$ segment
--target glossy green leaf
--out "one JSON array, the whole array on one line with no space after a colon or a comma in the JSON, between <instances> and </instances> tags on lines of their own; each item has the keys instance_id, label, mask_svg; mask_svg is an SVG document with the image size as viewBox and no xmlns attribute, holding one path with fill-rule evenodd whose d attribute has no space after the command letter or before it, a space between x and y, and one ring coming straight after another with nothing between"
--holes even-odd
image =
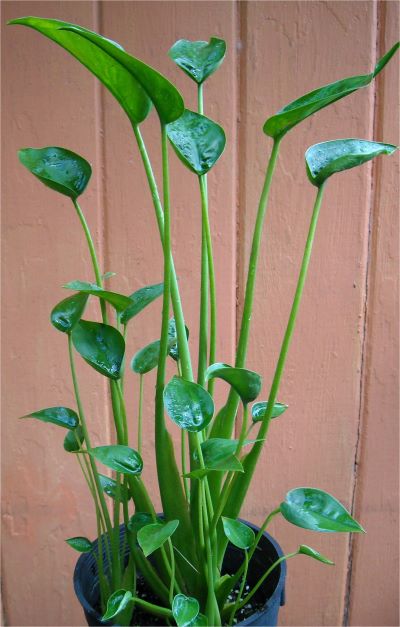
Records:
<instances>
[{"instance_id":1,"label":"glossy green leaf","mask_svg":"<svg viewBox=\"0 0 400 627\"><path fill-rule=\"evenodd\" d=\"M141 473L143 468L143 462L141 457L137 451L125 445L108 445L104 446L96 447L90 450L90 454L97 460L106 466L120 473L130 475L137 475Z\"/></svg>"},{"instance_id":2,"label":"glossy green leaf","mask_svg":"<svg viewBox=\"0 0 400 627\"><path fill-rule=\"evenodd\" d=\"M176 326L175 319L173 318L169 320L168 331L168 352L169 356L177 362L179 359L179 355L177 339ZM185 324L186 337L189 338L189 329Z\"/></svg>"},{"instance_id":3,"label":"glossy green leaf","mask_svg":"<svg viewBox=\"0 0 400 627\"><path fill-rule=\"evenodd\" d=\"M79 424L75 429L69 430L67 434L64 439L64 450L68 452L74 452L79 451L84 441L84 436L82 427Z\"/></svg>"},{"instance_id":4,"label":"glossy green leaf","mask_svg":"<svg viewBox=\"0 0 400 627\"><path fill-rule=\"evenodd\" d=\"M214 165L221 155L224 150L226 142L225 133L221 126L205 116L186 109L181 117L174 122L168 125L167 130L168 137L178 157L186 167L199 176L207 173Z\"/></svg>"},{"instance_id":5,"label":"glossy green leaf","mask_svg":"<svg viewBox=\"0 0 400 627\"><path fill-rule=\"evenodd\" d=\"M208 622L207 617L203 614L199 613L195 619L190 623L190 627L208 627Z\"/></svg>"},{"instance_id":6,"label":"glossy green leaf","mask_svg":"<svg viewBox=\"0 0 400 627\"><path fill-rule=\"evenodd\" d=\"M50 317L51 322L55 328L63 332L70 332L79 321L83 315L89 296L88 294L78 293L64 299L55 306L52 311Z\"/></svg>"},{"instance_id":7,"label":"glossy green leaf","mask_svg":"<svg viewBox=\"0 0 400 627\"><path fill-rule=\"evenodd\" d=\"M159 358L160 348L160 341L156 340L138 351L133 357L131 363L131 368L135 373L140 374L145 374L157 367Z\"/></svg>"},{"instance_id":8,"label":"glossy green leaf","mask_svg":"<svg viewBox=\"0 0 400 627\"><path fill-rule=\"evenodd\" d=\"M103 299L111 304L119 313L131 305L131 299L128 297L121 294L105 290L93 283L75 280L64 285L63 288L74 290L81 293L96 296Z\"/></svg>"},{"instance_id":9,"label":"glossy green leaf","mask_svg":"<svg viewBox=\"0 0 400 627\"><path fill-rule=\"evenodd\" d=\"M234 440L219 438L210 438L201 443L205 469L200 468L191 472L186 476L200 478L212 471L232 471L243 472L243 467L239 460L234 454L237 448L238 440Z\"/></svg>"},{"instance_id":10,"label":"glossy green leaf","mask_svg":"<svg viewBox=\"0 0 400 627\"><path fill-rule=\"evenodd\" d=\"M262 381L260 375L252 371L242 368L235 368L223 363L214 363L206 371L206 380L214 378L218 378L222 379L231 385L238 394L244 404L254 400L258 395L261 389Z\"/></svg>"},{"instance_id":11,"label":"glossy green leaf","mask_svg":"<svg viewBox=\"0 0 400 627\"><path fill-rule=\"evenodd\" d=\"M163 283L159 283L141 288L130 295L130 298L132 302L120 315L120 322L125 325L135 316L156 299L163 294Z\"/></svg>"},{"instance_id":12,"label":"glossy green leaf","mask_svg":"<svg viewBox=\"0 0 400 627\"><path fill-rule=\"evenodd\" d=\"M133 604L133 597L131 592L123 589L120 589L111 594L107 602L107 606L106 611L102 618L103 621L108 621L115 617L127 608L131 604Z\"/></svg>"},{"instance_id":13,"label":"glossy green leaf","mask_svg":"<svg viewBox=\"0 0 400 627\"><path fill-rule=\"evenodd\" d=\"M193 597L188 597L183 594L178 594L173 598L172 609L173 616L176 622L178 627L189 627L196 618L198 616L200 607L198 601Z\"/></svg>"},{"instance_id":14,"label":"glossy green leaf","mask_svg":"<svg viewBox=\"0 0 400 627\"><path fill-rule=\"evenodd\" d=\"M265 416L267 412L268 406L268 401L260 401L262 402L255 403L252 407L252 419L254 423L262 421ZM284 413L287 409L288 405L276 402L273 407L272 416L270 417L274 418L278 417Z\"/></svg>"},{"instance_id":15,"label":"glossy green leaf","mask_svg":"<svg viewBox=\"0 0 400 627\"><path fill-rule=\"evenodd\" d=\"M136 539L138 531L143 527L152 524L154 521L151 515L147 513L143 512L136 512L130 519L128 523L128 528L129 532L133 534Z\"/></svg>"},{"instance_id":16,"label":"glossy green leaf","mask_svg":"<svg viewBox=\"0 0 400 627\"><path fill-rule=\"evenodd\" d=\"M43 422L50 423L69 429L75 429L79 423L79 418L75 411L66 407L61 406L57 406L36 411L21 417L22 418L30 418L30 417L38 419Z\"/></svg>"},{"instance_id":17,"label":"glossy green leaf","mask_svg":"<svg viewBox=\"0 0 400 627\"><path fill-rule=\"evenodd\" d=\"M191 78L197 83L200 84L216 71L223 61L226 53L226 44L224 40L218 38L212 37L208 43L204 41L191 41L182 39L177 41L171 48L168 53L172 60Z\"/></svg>"},{"instance_id":18,"label":"glossy green leaf","mask_svg":"<svg viewBox=\"0 0 400 627\"><path fill-rule=\"evenodd\" d=\"M99 478L101 487L106 494L113 499L115 499L116 493L116 489L117 485L115 480L107 476L103 475L99 473ZM129 500L129 494L127 488L122 484L120 484L120 500L123 501Z\"/></svg>"},{"instance_id":19,"label":"glossy green leaf","mask_svg":"<svg viewBox=\"0 0 400 627\"><path fill-rule=\"evenodd\" d=\"M263 129L265 134L274 138L282 136L300 122L318 111L361 88L366 87L383 68L395 53L399 46L398 42L376 65L374 72L369 74L350 77L326 85L310 92L290 103L281 109L273 116L266 120Z\"/></svg>"},{"instance_id":20,"label":"glossy green leaf","mask_svg":"<svg viewBox=\"0 0 400 627\"><path fill-rule=\"evenodd\" d=\"M212 418L214 411L214 403L212 398L208 392L201 386L195 383L187 381L180 377L174 376L164 389L164 405L168 414L175 423L181 428L193 432L197 432L202 430L208 425Z\"/></svg>"},{"instance_id":21,"label":"glossy green leaf","mask_svg":"<svg viewBox=\"0 0 400 627\"><path fill-rule=\"evenodd\" d=\"M391 154L398 149L394 145L358 139L340 139L316 144L310 147L305 153L306 167L308 177L311 183L318 187L325 182L327 178L334 174L363 164L377 156L384 154Z\"/></svg>"},{"instance_id":22,"label":"glossy green leaf","mask_svg":"<svg viewBox=\"0 0 400 627\"><path fill-rule=\"evenodd\" d=\"M285 519L289 522L297 526L314 531L327 532L363 532L364 530L361 526L349 513L338 500L322 490L312 488L302 487L288 491L285 501L281 503L280 510Z\"/></svg>"},{"instance_id":23,"label":"glossy green leaf","mask_svg":"<svg viewBox=\"0 0 400 627\"><path fill-rule=\"evenodd\" d=\"M298 552L299 554L303 554L312 557L312 558L329 565L334 565L334 562L324 556L317 551L310 547L306 545L300 545Z\"/></svg>"},{"instance_id":24,"label":"glossy green leaf","mask_svg":"<svg viewBox=\"0 0 400 627\"><path fill-rule=\"evenodd\" d=\"M137 532L137 540L145 556L148 556L158 549L173 535L179 524L179 520L173 520L166 523L154 523L141 527Z\"/></svg>"},{"instance_id":25,"label":"glossy green leaf","mask_svg":"<svg viewBox=\"0 0 400 627\"><path fill-rule=\"evenodd\" d=\"M121 375L121 370L125 348L125 343L122 335L112 326L101 323L81 320L74 328L72 332L72 338L74 346L89 365L102 374L112 379L119 379Z\"/></svg>"},{"instance_id":26,"label":"glossy green leaf","mask_svg":"<svg viewBox=\"0 0 400 627\"><path fill-rule=\"evenodd\" d=\"M73 199L75 199L83 193L89 181L92 172L90 164L78 154L64 148L58 147L46 147L42 148L26 148L18 151L18 155L20 162L46 186L56 191Z\"/></svg>"},{"instance_id":27,"label":"glossy green leaf","mask_svg":"<svg viewBox=\"0 0 400 627\"><path fill-rule=\"evenodd\" d=\"M66 540L66 541L72 548L81 553L85 553L90 552L93 548L93 543L85 537L75 537L71 538Z\"/></svg>"},{"instance_id":28,"label":"glossy green leaf","mask_svg":"<svg viewBox=\"0 0 400 627\"><path fill-rule=\"evenodd\" d=\"M147 116L151 107L150 100L139 83L127 68L110 54L111 49L118 49L121 55L129 57L118 44L80 27L62 21L37 17L22 17L8 23L13 24L18 24L30 27L57 43L69 52L95 75L111 92L125 111L132 123L137 124L143 121ZM108 43L109 49L105 50L100 45L102 41ZM83 33L91 33L93 41L86 39ZM73 26L77 31L64 30Z\"/></svg>"},{"instance_id":29,"label":"glossy green leaf","mask_svg":"<svg viewBox=\"0 0 400 627\"><path fill-rule=\"evenodd\" d=\"M224 532L229 541L235 546L241 549L246 550L253 546L255 539L255 535L253 530L242 522L238 520L225 517L222 517L222 520Z\"/></svg>"}]
</instances>

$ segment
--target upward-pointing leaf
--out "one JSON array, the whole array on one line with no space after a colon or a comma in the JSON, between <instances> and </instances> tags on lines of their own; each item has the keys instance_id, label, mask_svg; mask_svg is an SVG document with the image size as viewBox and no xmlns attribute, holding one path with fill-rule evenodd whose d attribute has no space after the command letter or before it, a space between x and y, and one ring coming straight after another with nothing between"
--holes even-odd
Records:
<instances>
[{"instance_id":1,"label":"upward-pointing leaf","mask_svg":"<svg viewBox=\"0 0 400 627\"><path fill-rule=\"evenodd\" d=\"M200 84L216 71L223 61L226 51L226 44L224 40L218 38L212 37L208 43L204 41L191 41L182 39L177 41L171 48L168 53L172 60L193 80L197 83Z\"/></svg>"},{"instance_id":2,"label":"upward-pointing leaf","mask_svg":"<svg viewBox=\"0 0 400 627\"><path fill-rule=\"evenodd\" d=\"M18 155L20 162L46 186L56 191L73 199L75 199L83 193L89 181L92 172L90 164L78 154L64 148L56 147L46 147L42 148L27 148L19 150Z\"/></svg>"},{"instance_id":3,"label":"upward-pointing leaf","mask_svg":"<svg viewBox=\"0 0 400 627\"><path fill-rule=\"evenodd\" d=\"M121 370L125 348L125 343L122 335L113 326L95 322L81 320L74 328L72 332L72 338L74 346L84 359L89 364L100 373L112 379L119 379L121 375Z\"/></svg>"},{"instance_id":4,"label":"upward-pointing leaf","mask_svg":"<svg viewBox=\"0 0 400 627\"><path fill-rule=\"evenodd\" d=\"M254 531L244 523L238 520L225 517L222 517L223 527L225 535L233 545L244 550L249 549L254 544L255 538Z\"/></svg>"},{"instance_id":5,"label":"upward-pointing leaf","mask_svg":"<svg viewBox=\"0 0 400 627\"><path fill-rule=\"evenodd\" d=\"M73 328L80 320L85 308L89 295L82 293L78 293L64 299L53 308L50 316L51 322L55 328L63 332L70 332Z\"/></svg>"},{"instance_id":6,"label":"upward-pointing leaf","mask_svg":"<svg viewBox=\"0 0 400 627\"><path fill-rule=\"evenodd\" d=\"M178 594L173 598L172 609L173 615L178 627L189 627L195 620L199 613L199 609L200 609L198 601L193 597L188 597L183 594Z\"/></svg>"},{"instance_id":7,"label":"upward-pointing leaf","mask_svg":"<svg viewBox=\"0 0 400 627\"><path fill-rule=\"evenodd\" d=\"M306 545L300 545L298 551L299 554L303 554L313 558L314 559L321 562L329 565L333 565L334 563L333 561L328 558L327 558L314 549Z\"/></svg>"},{"instance_id":8,"label":"upward-pointing leaf","mask_svg":"<svg viewBox=\"0 0 400 627\"><path fill-rule=\"evenodd\" d=\"M78 426L79 422L78 416L74 410L61 406L53 407L33 412L22 417L23 418L33 417L41 421L54 424L69 429L74 429Z\"/></svg>"},{"instance_id":9,"label":"upward-pointing leaf","mask_svg":"<svg viewBox=\"0 0 400 627\"><path fill-rule=\"evenodd\" d=\"M282 136L292 128L303 120L332 103L350 94L359 89L368 85L378 73L382 70L398 49L400 43L396 43L382 58L376 65L374 72L369 74L350 77L326 85L320 88L308 93L285 106L265 122L263 129L265 134L274 138Z\"/></svg>"},{"instance_id":10,"label":"upward-pointing leaf","mask_svg":"<svg viewBox=\"0 0 400 627\"><path fill-rule=\"evenodd\" d=\"M163 545L175 531L179 524L179 520L173 520L166 523L154 523L146 525L140 528L137 533L137 540L145 556L147 557Z\"/></svg>"},{"instance_id":11,"label":"upward-pointing leaf","mask_svg":"<svg viewBox=\"0 0 400 627\"><path fill-rule=\"evenodd\" d=\"M243 403L246 404L257 397L261 389L261 376L254 372L243 368L235 368L223 363L215 363L208 367L206 371L206 380L214 378L218 378L222 379L231 385L239 395Z\"/></svg>"},{"instance_id":12,"label":"upward-pointing leaf","mask_svg":"<svg viewBox=\"0 0 400 627\"><path fill-rule=\"evenodd\" d=\"M93 295L103 299L113 305L117 311L122 311L131 305L131 299L128 297L121 294L109 291L99 287L97 284L76 280L68 283L63 286L64 288L78 291L84 294Z\"/></svg>"},{"instance_id":13,"label":"upward-pointing leaf","mask_svg":"<svg viewBox=\"0 0 400 627\"><path fill-rule=\"evenodd\" d=\"M134 372L138 374L145 374L157 367L158 362L159 358L160 348L160 340L156 340L138 351L133 357L131 363L131 367Z\"/></svg>"},{"instance_id":14,"label":"upward-pointing leaf","mask_svg":"<svg viewBox=\"0 0 400 627\"><path fill-rule=\"evenodd\" d=\"M120 322L125 325L135 316L156 299L163 294L163 283L159 283L141 288L130 295L129 297L132 302L120 315Z\"/></svg>"},{"instance_id":15,"label":"upward-pointing leaf","mask_svg":"<svg viewBox=\"0 0 400 627\"><path fill-rule=\"evenodd\" d=\"M102 618L102 621L108 621L115 617L122 612L128 607L133 604L133 597L131 592L123 589L119 589L114 592L109 598L107 602L107 608L105 613ZM118 620L118 625L128 624L127 622L123 622Z\"/></svg>"}]
</instances>

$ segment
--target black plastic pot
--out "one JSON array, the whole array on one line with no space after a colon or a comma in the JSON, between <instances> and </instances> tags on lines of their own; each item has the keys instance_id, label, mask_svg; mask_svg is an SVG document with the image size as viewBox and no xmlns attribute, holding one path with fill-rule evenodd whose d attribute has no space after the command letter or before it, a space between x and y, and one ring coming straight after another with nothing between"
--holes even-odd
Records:
<instances>
[{"instance_id":1,"label":"black plastic pot","mask_svg":"<svg viewBox=\"0 0 400 627\"><path fill-rule=\"evenodd\" d=\"M285 591L286 563L282 562L271 574L253 597L254 601L261 609L235 625L252 626L274 627L277 625L279 608L285 603ZM97 610L99 597L99 589L96 563L92 553L81 554L76 565L73 581L76 595L83 608L88 626L113 625L113 622L101 622L101 616ZM283 553L279 545L268 533L264 532L257 549L252 559L247 579L247 583L252 587L264 573ZM243 552L232 545L228 545L223 567L223 572L233 574L239 567L243 559ZM257 533L259 528L246 521L243 521ZM123 538L125 531L121 525L121 538Z\"/></svg>"}]
</instances>

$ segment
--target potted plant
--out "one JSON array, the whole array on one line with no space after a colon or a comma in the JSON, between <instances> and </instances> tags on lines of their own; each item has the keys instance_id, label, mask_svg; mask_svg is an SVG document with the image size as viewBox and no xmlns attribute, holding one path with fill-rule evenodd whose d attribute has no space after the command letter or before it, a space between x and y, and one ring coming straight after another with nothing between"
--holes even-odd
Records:
<instances>
[{"instance_id":1,"label":"potted plant","mask_svg":"<svg viewBox=\"0 0 400 627\"><path fill-rule=\"evenodd\" d=\"M78 199L90 181L91 165L70 149L57 147L25 148L19 152L20 162L44 184L69 197L85 234L93 267L94 282L73 281L64 286L74 293L57 304L51 312L51 323L67 337L76 408L57 406L31 412L28 416L66 428L64 451L76 456L94 503L98 534L96 541L80 536L67 539L67 543L81 554L75 572L75 588L89 624L176 624L180 627L192 625L276 625L279 606L283 601L286 560L301 554L329 565L333 562L305 544L286 555L265 531L271 520L279 515L298 527L321 532L363 532L363 528L334 497L315 487L296 487L269 514L259 529L238 518L272 420L283 414L288 406L278 401L278 393L302 295L325 187L330 176L396 150L394 145L349 138L319 143L306 150L306 174L317 190L296 291L268 399L260 401L261 376L245 366L262 229L279 148L290 129L314 113L370 83L396 52L398 43L378 62L373 73L344 79L317 89L282 108L265 122L263 131L273 142L253 234L239 338L234 366L219 362L216 352L216 290L208 206L207 174L223 153L225 141L224 129L203 114L203 84L222 64L226 50L225 41L213 37L208 43L180 40L170 48L170 57L196 83L198 99L197 112L186 109L179 91L159 72L124 51L120 45L80 26L49 19L25 17L10 22L31 27L62 46L80 61L111 91L129 117L145 171L156 215L164 259L163 281L124 296L104 286L110 277L100 268L91 234ZM198 179L202 216L201 273L198 361L195 375L172 251L168 144ZM116 440L93 448L75 366L76 352L102 376L108 377ZM142 416L145 374L157 368L157 378L154 409L155 453L163 513L157 515L142 478ZM162 298L161 335L130 358L125 353L125 339L132 320L157 298ZM162 195L158 187L140 128L153 105L161 127ZM132 372L141 379L135 435L130 440L123 382ZM229 395L223 407L214 407L214 380L221 379L229 385ZM89 297L98 299L103 322L87 320L84 313ZM176 452L167 426L170 418L181 430L181 451ZM166 380L166 363L169 358L176 363L176 375ZM241 426L238 439L232 438L236 422ZM100 470L103 466L115 474L111 477Z\"/></svg>"}]
</instances>

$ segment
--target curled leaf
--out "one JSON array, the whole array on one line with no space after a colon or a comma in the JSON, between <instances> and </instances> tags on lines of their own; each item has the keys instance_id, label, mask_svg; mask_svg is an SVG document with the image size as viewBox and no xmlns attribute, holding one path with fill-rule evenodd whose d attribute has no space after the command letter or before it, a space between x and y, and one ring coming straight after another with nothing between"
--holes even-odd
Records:
<instances>
[{"instance_id":1,"label":"curled leaf","mask_svg":"<svg viewBox=\"0 0 400 627\"><path fill-rule=\"evenodd\" d=\"M204 41L191 41L183 39L177 41L171 48L168 53L172 60L193 80L199 84L203 83L207 78L215 72L222 63L224 59L226 51L226 44L224 40L218 38L212 37L208 43Z\"/></svg>"},{"instance_id":2,"label":"curled leaf","mask_svg":"<svg viewBox=\"0 0 400 627\"><path fill-rule=\"evenodd\" d=\"M298 548L298 553L306 555L326 564L330 565L334 565L334 562L324 556L314 549L306 545L300 545L299 550Z\"/></svg>"},{"instance_id":3,"label":"curled leaf","mask_svg":"<svg viewBox=\"0 0 400 627\"><path fill-rule=\"evenodd\" d=\"M99 287L97 284L76 280L74 280L64 285L63 288L74 290L83 294L93 295L103 299L111 304L118 312L122 311L131 305L131 299L128 297L121 294L109 291Z\"/></svg>"},{"instance_id":4,"label":"curled leaf","mask_svg":"<svg viewBox=\"0 0 400 627\"><path fill-rule=\"evenodd\" d=\"M102 374L112 379L119 379L121 375L121 370L125 348L125 343L122 335L114 327L101 323L81 320L74 328L72 332L72 340L76 349L90 366Z\"/></svg>"},{"instance_id":5,"label":"curled leaf","mask_svg":"<svg viewBox=\"0 0 400 627\"><path fill-rule=\"evenodd\" d=\"M243 403L246 404L257 397L261 389L261 376L254 372L243 368L236 368L223 363L214 363L206 371L205 376L207 380L214 378L218 378L222 379L231 385L239 395Z\"/></svg>"},{"instance_id":6,"label":"curled leaf","mask_svg":"<svg viewBox=\"0 0 400 627\"><path fill-rule=\"evenodd\" d=\"M55 306L52 311L50 317L51 322L55 328L63 332L70 332L79 321L83 315L89 296L88 294L78 293L64 299Z\"/></svg>"},{"instance_id":7,"label":"curled leaf","mask_svg":"<svg viewBox=\"0 0 400 627\"><path fill-rule=\"evenodd\" d=\"M262 421L266 414L268 409L268 401L262 401L255 403L252 407L252 419L254 423ZM288 406L284 404L276 402L273 407L271 418L275 418L280 416L287 410Z\"/></svg>"},{"instance_id":8,"label":"curled leaf","mask_svg":"<svg viewBox=\"0 0 400 627\"><path fill-rule=\"evenodd\" d=\"M68 452L76 452L81 449L82 444L84 441L84 436L82 427L79 424L75 429L69 430L67 434L64 439L64 450Z\"/></svg>"},{"instance_id":9,"label":"curled leaf","mask_svg":"<svg viewBox=\"0 0 400 627\"><path fill-rule=\"evenodd\" d=\"M131 604L133 604L133 597L131 592L123 589L120 589L111 594L107 602L107 606L106 611L102 618L102 621L108 621L115 617L128 607Z\"/></svg>"},{"instance_id":10,"label":"curled leaf","mask_svg":"<svg viewBox=\"0 0 400 627\"><path fill-rule=\"evenodd\" d=\"M143 461L140 455L136 450L124 445L110 445L106 446L95 447L89 451L94 458L108 467L120 473L130 475L137 475L141 473L143 468Z\"/></svg>"}]
</instances>

